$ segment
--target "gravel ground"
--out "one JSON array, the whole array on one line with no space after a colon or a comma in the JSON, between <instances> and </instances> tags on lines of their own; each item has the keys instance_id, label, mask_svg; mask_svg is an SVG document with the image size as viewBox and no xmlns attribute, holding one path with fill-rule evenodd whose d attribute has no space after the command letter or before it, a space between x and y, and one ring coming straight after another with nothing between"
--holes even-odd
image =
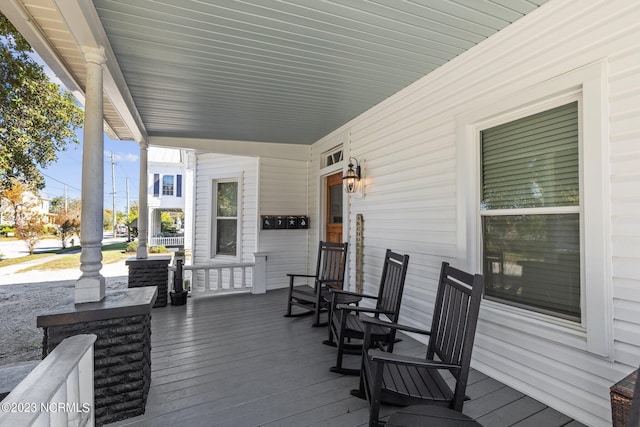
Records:
<instances>
[{"instance_id":1,"label":"gravel ground","mask_svg":"<svg viewBox=\"0 0 640 427\"><path fill-rule=\"evenodd\" d=\"M64 299L73 295L75 279L79 274L79 270L73 270L68 273L74 279L35 283L9 284L0 286L0 365L33 360L40 360L42 356L42 345L43 331L35 325L37 316ZM127 287L127 276L106 277L106 288L110 290Z\"/></svg>"}]
</instances>

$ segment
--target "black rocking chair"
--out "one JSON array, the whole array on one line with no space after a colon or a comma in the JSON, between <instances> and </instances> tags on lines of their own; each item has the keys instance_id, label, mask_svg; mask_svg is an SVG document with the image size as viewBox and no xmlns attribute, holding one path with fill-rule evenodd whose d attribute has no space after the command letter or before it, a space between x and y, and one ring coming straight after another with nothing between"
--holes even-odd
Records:
<instances>
[{"instance_id":1,"label":"black rocking chair","mask_svg":"<svg viewBox=\"0 0 640 427\"><path fill-rule=\"evenodd\" d=\"M329 289L342 289L344 282L344 274L346 263L348 243L319 242L319 244L316 271L315 275L293 274L286 274L290 279L286 313L285 317L295 317L304 315L313 314L314 318L313 326L321 326L320 319L320 312L329 308ZM313 288L309 286L294 286L295 278L313 279L314 283ZM304 312L292 314L292 306L303 308Z\"/></svg>"},{"instance_id":2,"label":"black rocking chair","mask_svg":"<svg viewBox=\"0 0 640 427\"><path fill-rule=\"evenodd\" d=\"M336 365L329 369L333 372L349 375L359 375L359 369L349 369L342 366L344 354L362 354L362 344L352 344L351 340L362 340L364 336L364 324L362 320L369 317L359 315L363 313L373 314L373 318L378 319L381 315L393 322L397 322L399 314L409 259L409 255L401 255L388 250L386 252L378 296L365 295L346 291L332 290L331 306L329 312L329 339L324 344L336 346L338 350ZM395 340L395 330L382 327L373 327L371 331L371 339L376 342L383 343L392 351ZM345 304L343 300L350 297L359 297L376 300L376 308L361 307Z\"/></svg>"},{"instance_id":3,"label":"black rocking chair","mask_svg":"<svg viewBox=\"0 0 640 427\"><path fill-rule=\"evenodd\" d=\"M361 397L366 396L370 410L370 426L380 425L378 419L381 402L403 406L422 404L436 404L461 412L464 400L476 327L484 285L484 277L478 274L472 275L452 267L447 263L443 263L435 303L431 331L385 322L378 319L363 319L366 325L364 343L365 352L363 356L359 390L353 390L351 394ZM426 358L416 358L388 352L379 346L375 349L374 331L381 327L429 335ZM443 369L449 371L455 380L455 388L451 388L440 373Z\"/></svg>"}]
</instances>

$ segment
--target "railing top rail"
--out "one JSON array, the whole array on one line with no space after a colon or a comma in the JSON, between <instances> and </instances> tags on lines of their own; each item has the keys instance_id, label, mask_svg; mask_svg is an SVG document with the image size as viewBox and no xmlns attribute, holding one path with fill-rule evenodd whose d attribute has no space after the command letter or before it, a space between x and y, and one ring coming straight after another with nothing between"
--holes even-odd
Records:
<instances>
[{"instance_id":1,"label":"railing top rail","mask_svg":"<svg viewBox=\"0 0 640 427\"><path fill-rule=\"evenodd\" d=\"M66 339L61 343L41 362L35 368L3 401L3 404L24 403L36 404L39 409L41 404L49 403L59 388L66 383L67 379L96 340L96 335L90 334L72 336ZM15 413L8 412L0 412L0 425L5 425L5 421ZM36 416L38 414L30 414Z\"/></svg>"},{"instance_id":2,"label":"railing top rail","mask_svg":"<svg viewBox=\"0 0 640 427\"><path fill-rule=\"evenodd\" d=\"M185 270L212 269L225 268L233 268L252 267L256 266L254 262L247 262L245 263L220 263L204 264L200 264L184 265L183 268Z\"/></svg>"}]
</instances>

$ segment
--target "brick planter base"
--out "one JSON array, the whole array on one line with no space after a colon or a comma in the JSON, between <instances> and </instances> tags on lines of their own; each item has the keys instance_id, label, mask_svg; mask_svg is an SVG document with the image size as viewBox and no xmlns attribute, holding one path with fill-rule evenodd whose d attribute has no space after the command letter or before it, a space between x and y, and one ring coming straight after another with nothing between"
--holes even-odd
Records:
<instances>
[{"instance_id":1,"label":"brick planter base","mask_svg":"<svg viewBox=\"0 0 640 427\"><path fill-rule=\"evenodd\" d=\"M110 293L100 303L88 303L75 305L72 300L66 300L37 318L37 325L44 328L43 349L43 358L57 346L61 341L70 336L89 333L97 335L94 350L94 378L96 426L144 414L151 378L151 306L154 301L156 288L133 289Z\"/></svg>"},{"instance_id":2,"label":"brick planter base","mask_svg":"<svg viewBox=\"0 0 640 427\"><path fill-rule=\"evenodd\" d=\"M141 259L131 258L126 261L126 264L129 268L128 283L128 287L132 288L152 286L157 286L158 290L157 298L154 307L163 307L167 305L168 297L168 266L173 256L169 255L167 256L153 256L147 259Z\"/></svg>"}]
</instances>

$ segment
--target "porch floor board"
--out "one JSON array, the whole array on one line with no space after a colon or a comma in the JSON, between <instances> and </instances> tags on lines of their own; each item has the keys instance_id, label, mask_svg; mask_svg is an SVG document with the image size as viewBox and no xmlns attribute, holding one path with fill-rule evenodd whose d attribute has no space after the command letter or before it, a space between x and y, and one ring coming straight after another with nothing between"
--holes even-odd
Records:
<instances>
[{"instance_id":1,"label":"porch floor board","mask_svg":"<svg viewBox=\"0 0 640 427\"><path fill-rule=\"evenodd\" d=\"M152 381L145 414L109 426L175 426L179 425L235 427L248 426L367 426L368 408L366 402L351 396L348 391L358 386L358 378L330 373L329 368L335 364L336 349L322 344L327 335L327 328L311 328L311 317L285 318L286 290L278 290L262 295L245 294L216 297L201 296L190 298L185 306L156 308L152 312ZM581 424L473 369L470 375L467 393L471 398L465 405L464 412L475 418L486 427L517 426L563 426L580 427ZM404 335L396 348L405 353L423 355L425 346ZM357 367L360 360L355 356L346 356L345 361ZM383 406L381 416L386 417L398 408Z\"/></svg>"}]
</instances>

